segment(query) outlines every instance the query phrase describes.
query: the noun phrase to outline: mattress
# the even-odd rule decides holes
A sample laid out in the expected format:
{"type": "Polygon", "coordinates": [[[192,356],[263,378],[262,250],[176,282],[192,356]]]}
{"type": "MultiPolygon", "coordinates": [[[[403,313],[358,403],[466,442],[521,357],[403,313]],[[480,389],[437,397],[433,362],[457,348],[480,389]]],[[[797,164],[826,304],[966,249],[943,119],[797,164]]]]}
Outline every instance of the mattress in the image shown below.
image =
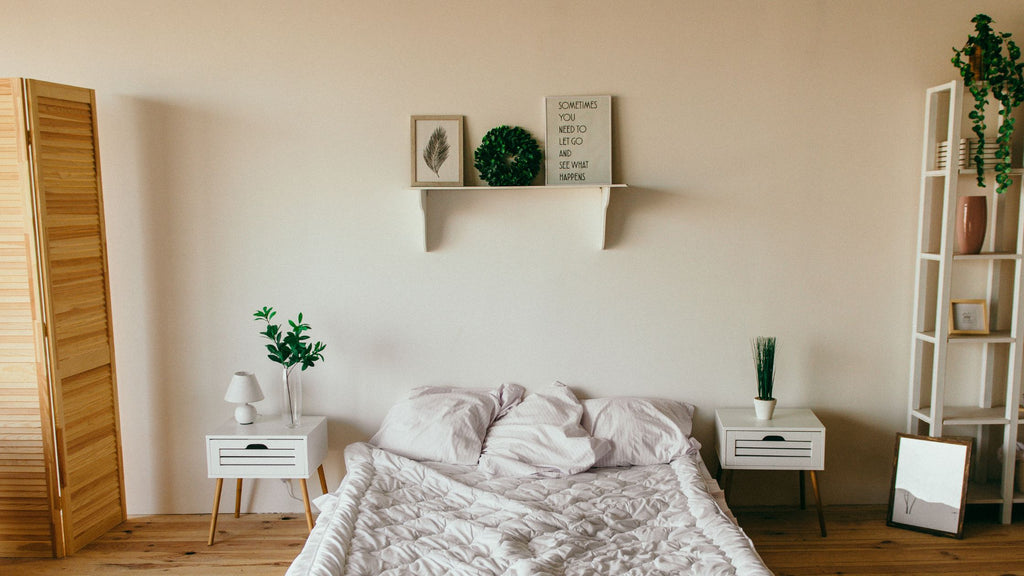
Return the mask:
{"type": "Polygon", "coordinates": [[[733,521],[699,457],[685,456],[668,464],[596,469],[566,477],[491,477],[470,466],[416,462],[361,442],[346,447],[345,456],[348,473],[337,490],[316,500],[321,513],[306,544],[287,572],[287,576],[424,575],[722,575],[770,575],[747,537],[733,521]]]}

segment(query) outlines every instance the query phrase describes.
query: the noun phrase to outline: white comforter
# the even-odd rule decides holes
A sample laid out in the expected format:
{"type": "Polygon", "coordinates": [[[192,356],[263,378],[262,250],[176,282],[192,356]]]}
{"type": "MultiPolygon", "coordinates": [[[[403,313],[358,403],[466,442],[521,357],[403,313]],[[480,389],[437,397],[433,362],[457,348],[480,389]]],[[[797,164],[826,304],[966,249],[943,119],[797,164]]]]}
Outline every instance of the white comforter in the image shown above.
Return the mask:
{"type": "Polygon", "coordinates": [[[359,442],[345,448],[347,474],[338,490],[317,500],[321,513],[314,531],[286,575],[563,575],[770,575],[747,537],[730,520],[710,495],[696,459],[683,458],[666,465],[598,469],[564,478],[487,477],[473,467],[418,463],[359,442]]]}

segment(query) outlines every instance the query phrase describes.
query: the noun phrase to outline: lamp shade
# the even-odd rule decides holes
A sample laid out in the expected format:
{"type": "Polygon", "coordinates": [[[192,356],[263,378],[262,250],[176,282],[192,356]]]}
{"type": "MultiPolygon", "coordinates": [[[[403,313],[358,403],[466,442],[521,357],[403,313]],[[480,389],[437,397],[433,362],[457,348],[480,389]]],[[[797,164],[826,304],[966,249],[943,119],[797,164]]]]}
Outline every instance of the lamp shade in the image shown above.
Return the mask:
{"type": "Polygon", "coordinates": [[[240,371],[234,373],[229,385],[224,399],[229,402],[241,404],[263,400],[264,396],[260,387],[257,379],[252,372],[244,371],[240,371]]]}

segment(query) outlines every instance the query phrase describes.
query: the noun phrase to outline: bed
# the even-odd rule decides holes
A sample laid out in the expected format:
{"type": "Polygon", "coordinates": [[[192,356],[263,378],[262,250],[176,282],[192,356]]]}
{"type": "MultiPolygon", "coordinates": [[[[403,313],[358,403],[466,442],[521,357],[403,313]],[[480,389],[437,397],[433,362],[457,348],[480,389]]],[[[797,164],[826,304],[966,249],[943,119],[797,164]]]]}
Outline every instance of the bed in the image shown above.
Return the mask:
{"type": "Polygon", "coordinates": [[[531,395],[517,385],[504,385],[491,391],[444,387],[419,388],[392,408],[370,443],[355,443],[345,448],[346,476],[337,490],[316,500],[320,513],[314,529],[286,576],[427,575],[684,575],[771,575],[728,511],[721,494],[699,456],[699,445],[690,435],[693,406],[663,399],[609,398],[579,401],[568,387],[558,383],[531,395]]]}

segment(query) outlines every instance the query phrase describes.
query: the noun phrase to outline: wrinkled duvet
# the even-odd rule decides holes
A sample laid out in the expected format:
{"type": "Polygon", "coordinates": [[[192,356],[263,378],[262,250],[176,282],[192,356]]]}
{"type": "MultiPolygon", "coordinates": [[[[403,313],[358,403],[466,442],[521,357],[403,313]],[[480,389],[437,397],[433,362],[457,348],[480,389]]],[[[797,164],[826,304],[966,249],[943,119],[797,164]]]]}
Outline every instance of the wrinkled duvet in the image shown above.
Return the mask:
{"type": "Polygon", "coordinates": [[[474,467],[419,463],[378,449],[362,442],[345,448],[347,474],[338,490],[315,501],[321,512],[314,530],[286,575],[585,575],[770,575],[748,539],[712,497],[698,458],[685,457],[664,465],[596,469],[564,478],[488,477],[474,467]]]}

